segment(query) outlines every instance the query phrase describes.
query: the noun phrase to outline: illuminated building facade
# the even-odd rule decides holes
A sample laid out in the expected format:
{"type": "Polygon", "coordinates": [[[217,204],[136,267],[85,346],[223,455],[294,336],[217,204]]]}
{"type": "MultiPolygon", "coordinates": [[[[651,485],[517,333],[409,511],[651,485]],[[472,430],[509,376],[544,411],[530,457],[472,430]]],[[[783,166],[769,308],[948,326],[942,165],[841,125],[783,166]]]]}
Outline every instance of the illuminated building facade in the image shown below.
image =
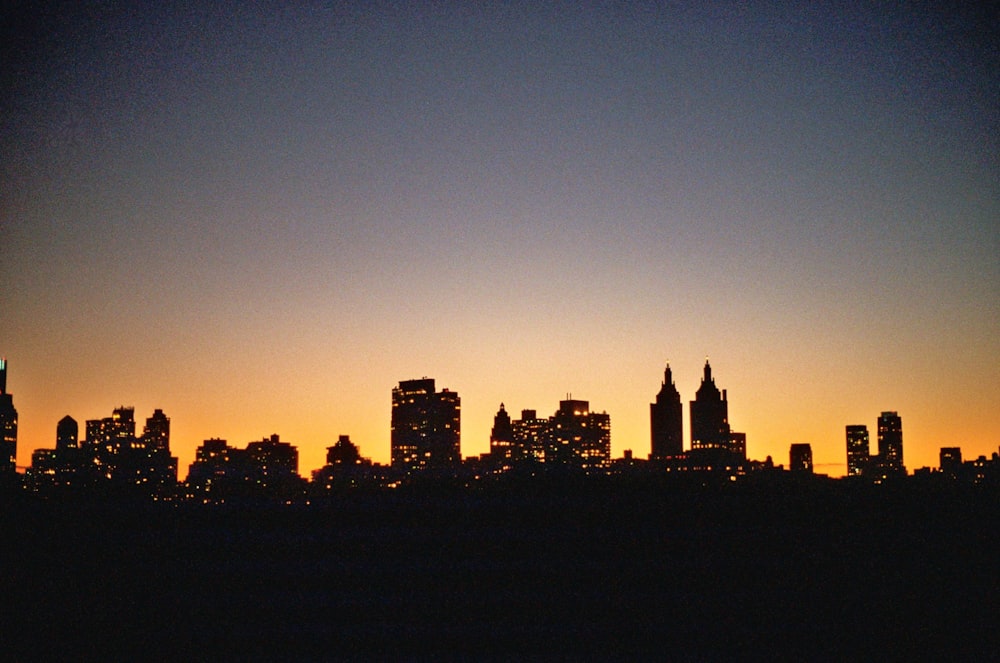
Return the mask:
{"type": "Polygon", "coordinates": [[[905,472],[903,461],[903,444],[901,419],[895,411],[886,411],[881,413],[878,422],[878,444],[879,466],[883,472],[905,472]]]}
{"type": "Polygon", "coordinates": [[[793,472],[802,472],[813,473],[813,460],[811,446],[809,443],[794,443],[790,446],[789,459],[789,470],[793,472]]]}
{"type": "Polygon", "coordinates": [[[226,439],[212,438],[204,441],[195,452],[195,460],[189,467],[186,484],[193,493],[208,496],[226,496],[249,493],[252,479],[249,458],[246,449],[237,449],[228,445],[226,439]]]}
{"type": "Polygon", "coordinates": [[[515,450],[514,454],[519,460],[545,462],[545,441],[549,427],[549,419],[538,417],[536,409],[522,409],[520,419],[512,421],[515,443],[515,450]]]}
{"type": "Polygon", "coordinates": [[[605,468],[610,465],[610,416],[606,413],[590,412],[589,401],[577,400],[565,400],[560,402],[559,410],[550,419],[547,433],[544,439],[544,454],[546,463],[555,463],[590,470],[605,468]]]}
{"type": "Polygon", "coordinates": [[[866,425],[846,425],[847,476],[862,476],[870,462],[870,444],[869,433],[866,425]]]}
{"type": "Polygon", "coordinates": [[[460,466],[460,399],[457,393],[446,389],[436,393],[434,379],[425,378],[417,380],[402,381],[392,391],[391,440],[391,462],[393,467],[408,472],[428,470],[443,471],[452,470],[460,466]]]}
{"type": "Polygon", "coordinates": [[[16,472],[17,439],[18,425],[18,413],[14,406],[12,396],[7,390],[7,362],[6,358],[0,358],[0,474],[12,474],[16,472]]]}
{"type": "Polygon", "coordinates": [[[170,430],[170,419],[165,415],[161,409],[156,409],[151,417],[147,418],[142,438],[147,448],[154,449],[162,449],[169,450],[170,430]]]}
{"type": "Polygon", "coordinates": [[[135,437],[136,424],[134,416],[134,408],[122,406],[113,410],[111,417],[87,421],[84,447],[103,478],[125,485],[143,487],[146,492],[162,492],[177,482],[177,458],[170,455],[169,444],[169,420],[160,409],[146,422],[165,422],[165,427],[151,444],[147,444],[147,436],[135,437]]]}
{"type": "Polygon", "coordinates": [[[667,364],[663,381],[655,402],[650,404],[651,438],[650,459],[662,459],[681,455],[683,451],[682,406],[680,395],[674,384],[669,364],[667,364]]]}
{"type": "Polygon", "coordinates": [[[131,448],[135,437],[135,431],[134,408],[122,406],[113,410],[112,416],[101,419],[87,420],[85,429],[86,435],[85,446],[96,454],[100,466],[113,467],[117,464],[115,459],[123,450],[131,448]]]}
{"type": "Polygon", "coordinates": [[[145,434],[137,439],[135,435],[134,407],[119,407],[114,410],[111,417],[86,421],[86,436],[81,444],[78,438],[79,428],[76,421],[70,416],[63,417],[57,424],[55,450],[38,449],[32,456],[32,462],[27,472],[29,487],[40,492],[49,490],[81,487],[102,490],[110,488],[121,489],[158,498],[172,493],[177,484],[177,458],[170,455],[169,444],[169,419],[158,409],[147,422],[147,428],[157,429],[157,422],[165,423],[159,434],[145,434]]]}
{"type": "Polygon", "coordinates": [[[588,471],[609,468],[611,464],[610,453],[610,416],[606,413],[591,412],[588,401],[568,399],[560,402],[558,411],[549,418],[540,418],[534,409],[522,409],[520,419],[511,419],[503,403],[494,418],[494,424],[491,434],[491,450],[481,461],[488,462],[489,471],[501,473],[518,469],[532,472],[544,465],[551,469],[572,468],[588,471]]]}
{"type": "Polygon", "coordinates": [[[264,489],[271,487],[285,487],[296,483],[301,478],[298,474],[298,452],[296,447],[289,443],[280,441],[279,435],[275,434],[260,441],[248,443],[246,452],[254,472],[254,480],[264,489]]]}
{"type": "Polygon", "coordinates": [[[298,449],[289,443],[281,441],[279,435],[272,435],[259,441],[249,443],[246,449],[231,447],[225,439],[214,438],[206,440],[196,451],[195,460],[190,466],[185,484],[191,495],[211,499],[223,499],[233,497],[289,496],[305,486],[298,472],[298,449]]]}

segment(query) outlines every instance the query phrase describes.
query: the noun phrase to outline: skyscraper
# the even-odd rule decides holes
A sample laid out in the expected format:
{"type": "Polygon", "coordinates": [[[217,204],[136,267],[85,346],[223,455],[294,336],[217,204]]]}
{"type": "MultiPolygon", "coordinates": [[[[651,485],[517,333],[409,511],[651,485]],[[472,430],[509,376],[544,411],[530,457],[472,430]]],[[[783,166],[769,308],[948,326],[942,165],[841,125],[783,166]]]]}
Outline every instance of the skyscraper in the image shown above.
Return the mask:
{"type": "Polygon", "coordinates": [[[7,366],[6,358],[0,358],[0,473],[16,473],[18,414],[13,404],[12,395],[6,390],[7,366]]]}
{"type": "Polygon", "coordinates": [[[97,449],[102,456],[113,456],[125,448],[131,447],[135,439],[135,429],[134,408],[122,406],[113,410],[111,417],[86,421],[86,446],[97,449]]]}
{"type": "Polygon", "coordinates": [[[391,440],[391,462],[394,467],[402,468],[409,472],[431,469],[440,471],[456,467],[460,464],[460,399],[457,393],[444,388],[441,392],[435,392],[435,380],[427,378],[416,380],[402,381],[392,391],[391,440]]]}
{"type": "Polygon", "coordinates": [[[145,426],[143,430],[143,441],[146,447],[150,449],[156,449],[169,450],[170,428],[170,419],[165,415],[161,409],[156,409],[151,417],[147,418],[145,426]]]}
{"type": "Polygon", "coordinates": [[[881,413],[878,422],[878,442],[879,464],[883,471],[894,472],[905,472],[903,461],[903,445],[901,419],[895,411],[886,411],[881,413]]]}
{"type": "Polygon", "coordinates": [[[730,426],[728,420],[728,404],[725,390],[720,391],[715,385],[708,359],[706,361],[702,383],[696,393],[696,399],[690,403],[691,451],[704,450],[717,450],[730,451],[730,426]]]}
{"type": "Polygon", "coordinates": [[[505,405],[501,403],[500,408],[494,418],[494,424],[491,430],[490,443],[490,454],[494,461],[502,465],[508,464],[514,460],[519,449],[515,442],[514,430],[511,418],[505,409],[505,405]]]}
{"type": "Polygon", "coordinates": [[[869,462],[870,454],[869,432],[866,425],[846,425],[847,472],[847,476],[862,476],[869,462]]]}
{"type": "Polygon", "coordinates": [[[538,416],[537,411],[533,409],[522,409],[520,419],[512,421],[515,441],[515,450],[514,455],[521,460],[527,460],[544,462],[545,458],[544,442],[549,426],[549,420],[538,416]]]}
{"type": "Polygon", "coordinates": [[[77,421],[68,414],[57,423],[56,444],[56,452],[63,451],[70,449],[75,449],[79,447],[78,435],[79,429],[77,421]]]}
{"type": "Polygon", "coordinates": [[[651,438],[650,459],[660,459],[683,454],[682,408],[681,397],[673,382],[671,369],[668,362],[665,369],[665,373],[661,388],[656,397],[656,401],[650,404],[651,438]]]}
{"type": "Polygon", "coordinates": [[[560,401],[559,410],[549,419],[549,426],[544,438],[546,464],[553,463],[580,468],[586,470],[604,468],[610,464],[610,416],[606,413],[590,412],[589,401],[571,400],[560,401]]]}

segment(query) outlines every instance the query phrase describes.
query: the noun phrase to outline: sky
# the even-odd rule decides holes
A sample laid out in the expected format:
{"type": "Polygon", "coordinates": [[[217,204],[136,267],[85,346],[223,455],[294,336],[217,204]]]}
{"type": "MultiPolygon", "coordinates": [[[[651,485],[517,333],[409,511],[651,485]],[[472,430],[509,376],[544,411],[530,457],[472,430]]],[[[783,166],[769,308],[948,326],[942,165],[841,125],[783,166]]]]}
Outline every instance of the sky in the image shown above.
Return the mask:
{"type": "Polygon", "coordinates": [[[202,440],[219,436],[237,447],[276,433],[298,447],[303,476],[324,463],[325,449],[346,433],[367,458],[388,463],[391,390],[401,380],[430,377],[462,397],[462,454],[485,453],[495,411],[553,413],[569,394],[611,414],[612,456],[649,454],[649,411],[669,362],[687,414],[708,356],[718,388],[727,390],[731,427],[746,433],[748,456],[787,464],[790,444],[810,442],[817,471],[839,476],[846,470],[845,425],[866,423],[873,435],[880,411],[896,410],[902,418],[906,467],[937,466],[940,446],[960,446],[966,459],[998,452],[1000,325],[1000,20],[995,10],[930,3],[463,3],[178,2],[17,3],[0,12],[0,354],[9,361],[8,387],[19,413],[18,465],[28,465],[36,448],[54,448],[56,423],[67,413],[82,423],[134,405],[139,426],[158,407],[169,416],[182,480],[202,440]]]}

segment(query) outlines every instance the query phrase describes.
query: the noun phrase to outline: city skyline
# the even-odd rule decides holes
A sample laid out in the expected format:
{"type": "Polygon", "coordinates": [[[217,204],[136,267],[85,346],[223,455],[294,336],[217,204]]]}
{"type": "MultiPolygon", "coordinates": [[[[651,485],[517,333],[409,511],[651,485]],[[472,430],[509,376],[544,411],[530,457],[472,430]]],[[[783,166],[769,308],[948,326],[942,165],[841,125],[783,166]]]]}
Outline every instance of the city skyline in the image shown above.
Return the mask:
{"type": "Polygon", "coordinates": [[[817,472],[845,473],[844,426],[864,424],[875,438],[879,413],[894,410],[906,421],[906,467],[935,466],[940,447],[961,447],[970,458],[995,451],[1000,359],[1000,104],[996,14],[976,7],[809,5],[679,7],[656,2],[586,5],[404,6],[314,2],[289,8],[179,2],[156,7],[114,3],[93,7],[39,2],[11,10],[0,30],[5,72],[0,87],[0,352],[11,360],[9,384],[18,412],[18,465],[27,465],[32,449],[53,447],[56,425],[67,413],[82,422],[124,404],[170,416],[173,451],[186,468],[204,439],[224,438],[240,444],[276,433],[299,447],[302,468],[322,466],[326,447],[347,434],[367,458],[389,462],[391,387],[404,379],[432,376],[462,395],[462,455],[486,453],[497,407],[552,413],[566,392],[598,405],[612,417],[611,456],[649,452],[650,411],[668,359],[683,403],[685,446],[690,438],[688,414],[707,354],[728,397],[728,417],[751,458],[785,458],[790,444],[809,443],[817,472]]]}
{"type": "MultiPolygon", "coordinates": [[[[581,462],[581,468],[598,467],[610,468],[610,460],[639,458],[660,461],[683,455],[696,462],[753,464],[765,460],[747,453],[746,434],[730,430],[727,391],[716,387],[710,363],[706,357],[701,383],[686,420],[679,411],[681,396],[674,385],[672,367],[667,363],[660,391],[650,408],[649,455],[639,455],[629,446],[619,455],[612,455],[609,413],[591,413],[588,400],[573,399],[569,392],[551,419],[538,418],[536,409],[523,409],[519,420],[512,420],[502,401],[494,417],[486,452],[468,453],[461,439],[461,396],[447,387],[436,393],[434,377],[400,381],[392,390],[390,459],[383,464],[411,472],[429,468],[445,472],[468,459],[493,456],[491,462],[509,466],[510,459],[559,462],[569,461],[558,440],[565,437],[575,465],[581,462]],[[656,451],[658,437],[663,436],[662,408],[671,408],[672,425],[690,433],[678,447],[676,441],[670,444],[671,452],[656,451]],[[590,424],[604,433],[599,441],[586,434],[586,426],[575,433],[579,416],[599,418],[590,424]],[[551,425],[552,433],[542,433],[551,425]]],[[[179,482],[184,480],[178,469],[197,466],[169,456],[171,419],[158,407],[144,425],[142,436],[135,436],[134,406],[114,407],[112,416],[86,420],[85,436],[79,437],[77,421],[68,413],[55,426],[54,444],[36,447],[42,463],[49,463],[53,451],[81,448],[85,440],[93,448],[112,454],[128,440],[138,440],[150,454],[162,454],[154,464],[172,468],[179,482]]],[[[872,477],[934,466],[905,464],[901,418],[896,411],[882,411],[877,419],[877,449],[870,449],[866,423],[845,425],[844,463],[817,464],[818,473],[834,477],[848,477],[870,472],[872,477]],[[823,466],[843,465],[843,473],[824,471],[823,466]]],[[[8,361],[0,358],[0,394],[7,410],[1,423],[12,432],[8,445],[23,454],[17,442],[18,417],[11,392],[5,390],[8,361]]],[[[808,449],[808,471],[813,472],[812,445],[808,442],[792,442],[788,469],[805,464],[795,460],[796,450],[808,449]]],[[[196,447],[194,462],[201,459],[206,445],[227,443],[224,438],[214,437],[202,440],[196,447]]],[[[340,434],[339,442],[347,441],[367,464],[374,460],[350,440],[350,434],[340,434]]],[[[766,454],[767,464],[784,465],[781,455],[766,454]]],[[[322,467],[303,467],[300,476],[307,477],[322,467]]],[[[961,447],[940,446],[936,460],[950,447],[961,456],[961,447]]],[[[296,468],[298,464],[298,446],[285,441],[281,444],[294,450],[296,468]]],[[[263,439],[277,444],[280,436],[274,432],[263,439]]],[[[324,453],[328,465],[331,447],[326,445],[324,453]]],[[[996,454],[989,449],[982,457],[996,454]]],[[[383,465],[377,455],[373,462],[383,465]]],[[[17,467],[28,469],[28,462],[17,467]]]]}

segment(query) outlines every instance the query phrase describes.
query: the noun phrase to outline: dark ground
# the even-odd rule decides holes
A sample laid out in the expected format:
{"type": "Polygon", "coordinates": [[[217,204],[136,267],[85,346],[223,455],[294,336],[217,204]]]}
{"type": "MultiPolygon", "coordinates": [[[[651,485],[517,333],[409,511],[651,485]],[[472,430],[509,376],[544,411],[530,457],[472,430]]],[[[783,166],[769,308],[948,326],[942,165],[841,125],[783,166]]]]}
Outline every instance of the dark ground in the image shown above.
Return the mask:
{"type": "Polygon", "coordinates": [[[444,659],[689,660],[997,660],[1000,635],[1000,501],[996,492],[915,490],[869,487],[786,490],[745,487],[706,490],[611,485],[533,487],[482,493],[445,490],[386,494],[347,494],[322,506],[228,507],[41,503],[14,497],[0,509],[0,647],[15,660],[319,660],[353,658],[384,660],[444,659]]]}

